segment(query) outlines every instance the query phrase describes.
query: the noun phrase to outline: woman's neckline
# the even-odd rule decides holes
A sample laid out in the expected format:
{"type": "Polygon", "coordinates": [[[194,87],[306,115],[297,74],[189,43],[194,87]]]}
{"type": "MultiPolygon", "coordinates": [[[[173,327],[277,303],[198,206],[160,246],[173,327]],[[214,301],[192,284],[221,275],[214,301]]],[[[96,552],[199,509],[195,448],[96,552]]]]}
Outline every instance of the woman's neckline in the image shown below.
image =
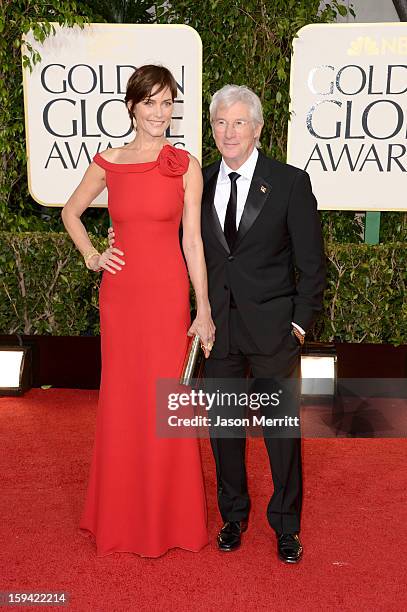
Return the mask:
{"type": "Polygon", "coordinates": [[[167,147],[171,147],[172,149],[172,145],[167,143],[163,145],[158,154],[156,159],[151,161],[145,162],[133,162],[123,163],[113,162],[104,158],[98,151],[97,155],[99,155],[103,161],[109,164],[116,166],[128,166],[143,165],[156,164],[162,151],[167,147]]]}

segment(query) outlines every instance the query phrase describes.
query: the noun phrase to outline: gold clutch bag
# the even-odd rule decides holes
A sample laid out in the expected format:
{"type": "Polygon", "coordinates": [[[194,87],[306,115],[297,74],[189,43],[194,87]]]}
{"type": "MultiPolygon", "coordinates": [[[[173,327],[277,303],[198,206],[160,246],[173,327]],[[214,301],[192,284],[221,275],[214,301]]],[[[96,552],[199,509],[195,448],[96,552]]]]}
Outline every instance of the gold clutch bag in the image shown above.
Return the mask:
{"type": "Polygon", "coordinates": [[[199,379],[202,377],[204,361],[203,356],[203,352],[200,346],[200,337],[197,335],[191,337],[186,353],[179,382],[182,385],[191,386],[194,379],[199,379]]]}

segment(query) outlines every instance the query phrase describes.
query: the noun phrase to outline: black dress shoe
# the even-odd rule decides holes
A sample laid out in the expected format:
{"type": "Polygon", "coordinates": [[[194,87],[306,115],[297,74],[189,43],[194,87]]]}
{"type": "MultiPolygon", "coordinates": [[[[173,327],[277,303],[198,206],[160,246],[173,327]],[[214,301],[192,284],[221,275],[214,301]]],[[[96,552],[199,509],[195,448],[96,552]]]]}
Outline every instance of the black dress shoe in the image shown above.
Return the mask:
{"type": "Polygon", "coordinates": [[[301,560],[303,549],[299,537],[298,533],[290,534],[277,534],[277,539],[278,555],[281,560],[286,563],[296,563],[301,560]]]}
{"type": "Polygon", "coordinates": [[[219,533],[217,537],[218,546],[219,550],[224,551],[233,551],[240,547],[241,541],[241,534],[247,530],[247,520],[244,521],[231,521],[225,522],[219,533]]]}

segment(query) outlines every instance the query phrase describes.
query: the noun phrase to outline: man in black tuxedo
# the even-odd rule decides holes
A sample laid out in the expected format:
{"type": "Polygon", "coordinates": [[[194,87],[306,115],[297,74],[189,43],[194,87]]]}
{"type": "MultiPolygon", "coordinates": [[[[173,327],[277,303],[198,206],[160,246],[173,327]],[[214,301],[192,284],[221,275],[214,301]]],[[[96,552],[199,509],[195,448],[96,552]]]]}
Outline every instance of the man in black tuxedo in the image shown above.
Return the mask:
{"type": "MultiPolygon", "coordinates": [[[[249,366],[254,377],[264,380],[283,378],[294,385],[289,414],[299,414],[300,348],[316,314],[321,310],[325,278],[325,261],[319,216],[309,177],[305,171],[269,158],[258,150],[263,120],[260,99],[245,86],[227,85],[213,95],[210,110],[211,121],[215,143],[223,158],[204,169],[204,190],[202,204],[202,232],[208,275],[209,297],[213,319],[216,326],[216,340],[205,366],[205,376],[209,385],[211,380],[245,378],[249,366]]],[[[270,525],[276,532],[279,558],[285,562],[295,563],[301,559],[302,549],[299,537],[302,494],[301,441],[299,435],[273,437],[263,432],[273,474],[274,491],[268,506],[267,516],[270,525]]],[[[211,442],[216,464],[219,508],[224,524],[218,535],[218,548],[223,551],[232,551],[240,546],[242,533],[246,530],[250,507],[246,477],[244,436],[227,437],[211,433],[211,442]]]]}

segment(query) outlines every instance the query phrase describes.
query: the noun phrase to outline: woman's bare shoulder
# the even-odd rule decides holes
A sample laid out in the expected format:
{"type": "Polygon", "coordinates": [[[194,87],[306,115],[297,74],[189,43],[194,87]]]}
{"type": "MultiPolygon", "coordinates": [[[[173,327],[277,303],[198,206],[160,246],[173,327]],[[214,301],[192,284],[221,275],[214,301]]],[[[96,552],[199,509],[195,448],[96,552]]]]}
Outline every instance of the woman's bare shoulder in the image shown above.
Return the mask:
{"type": "Polygon", "coordinates": [[[117,162],[120,157],[121,154],[126,147],[126,145],[125,145],[121,147],[110,147],[104,150],[99,152],[99,153],[104,160],[111,162],[117,162]]]}
{"type": "Polygon", "coordinates": [[[196,171],[199,169],[201,172],[201,165],[197,158],[191,154],[192,153],[187,152],[189,159],[189,167],[193,170],[191,171],[196,171]]]}

